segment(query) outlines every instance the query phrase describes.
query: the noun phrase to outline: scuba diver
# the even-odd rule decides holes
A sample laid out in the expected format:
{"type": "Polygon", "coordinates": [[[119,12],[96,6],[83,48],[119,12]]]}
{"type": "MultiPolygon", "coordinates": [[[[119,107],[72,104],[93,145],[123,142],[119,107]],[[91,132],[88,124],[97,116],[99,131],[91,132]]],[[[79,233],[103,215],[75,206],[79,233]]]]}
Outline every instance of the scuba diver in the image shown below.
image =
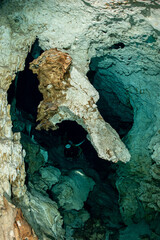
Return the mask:
{"type": "Polygon", "coordinates": [[[64,152],[65,157],[72,158],[74,158],[79,157],[82,151],[81,147],[79,146],[82,145],[84,143],[85,139],[84,140],[77,144],[75,144],[71,141],[67,141],[69,142],[65,145],[64,152]]]}

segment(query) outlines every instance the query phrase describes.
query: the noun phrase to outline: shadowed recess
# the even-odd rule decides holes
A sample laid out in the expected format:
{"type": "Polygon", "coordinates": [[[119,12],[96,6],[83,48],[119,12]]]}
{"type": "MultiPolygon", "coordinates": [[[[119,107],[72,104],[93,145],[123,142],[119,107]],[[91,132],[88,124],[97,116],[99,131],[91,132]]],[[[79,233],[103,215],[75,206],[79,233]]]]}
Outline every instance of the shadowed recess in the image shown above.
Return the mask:
{"type": "MultiPolygon", "coordinates": [[[[133,123],[133,110],[131,105],[130,102],[129,96],[127,92],[121,83],[117,83],[117,78],[116,74],[112,73],[108,67],[112,68],[112,66],[107,67],[103,67],[103,65],[108,65],[107,61],[105,57],[95,57],[97,58],[92,58],[90,64],[90,69],[87,74],[87,76],[89,80],[99,93],[100,97],[99,101],[97,103],[98,108],[105,121],[107,122],[117,131],[121,138],[123,138],[128,132],[132,127],[133,123]]],[[[116,49],[124,47],[122,43],[118,43],[118,45],[116,44],[112,46],[116,49]]]]}
{"type": "Polygon", "coordinates": [[[29,63],[39,56],[43,51],[39,46],[38,44],[38,40],[36,40],[32,47],[31,51],[28,55],[25,62],[25,67],[23,71],[17,73],[15,80],[12,83],[8,91],[8,102],[10,105],[13,101],[15,95],[16,103],[16,108],[29,114],[32,114],[35,118],[37,114],[37,108],[40,102],[43,98],[42,95],[38,89],[38,86],[39,82],[35,73],[34,75],[30,69],[29,71],[29,63]]]}

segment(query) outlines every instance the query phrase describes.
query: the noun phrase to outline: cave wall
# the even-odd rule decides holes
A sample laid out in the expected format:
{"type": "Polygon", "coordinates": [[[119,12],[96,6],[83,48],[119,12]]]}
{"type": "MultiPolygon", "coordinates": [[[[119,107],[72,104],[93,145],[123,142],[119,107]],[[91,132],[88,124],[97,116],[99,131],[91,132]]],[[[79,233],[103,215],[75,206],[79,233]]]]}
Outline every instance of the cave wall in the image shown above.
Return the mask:
{"type": "MultiPolygon", "coordinates": [[[[0,33],[1,37],[0,42],[1,55],[0,62],[0,74],[1,104],[2,108],[1,115],[1,147],[3,155],[2,160],[5,165],[1,164],[1,206],[3,206],[3,194],[6,190],[7,184],[7,194],[11,196],[10,185],[14,193],[14,185],[11,179],[13,170],[20,187],[17,194],[15,191],[15,196],[25,195],[23,158],[24,154],[19,143],[19,136],[14,137],[11,131],[11,122],[9,114],[9,108],[6,101],[7,97],[6,92],[15,76],[15,73],[24,69],[25,60],[35,39],[39,39],[40,47],[44,50],[52,48],[57,48],[66,52],[72,57],[73,61],[72,63],[82,75],[86,75],[89,69],[89,64],[92,58],[96,57],[100,58],[103,57],[103,61],[94,66],[93,69],[98,67],[98,73],[103,76],[101,86],[108,88],[108,83],[120,100],[132,106],[134,114],[134,123],[132,128],[124,140],[132,156],[130,162],[125,165],[120,165],[117,171],[117,186],[120,196],[119,202],[123,218],[126,223],[134,221],[138,221],[144,217],[149,221],[154,220],[155,211],[160,212],[160,206],[158,198],[159,194],[159,118],[159,92],[160,64],[159,49],[160,15],[159,11],[160,5],[158,1],[126,1],[125,5],[115,1],[95,1],[91,0],[84,1],[77,0],[65,2],[59,1],[54,2],[50,0],[46,2],[33,0],[20,2],[22,1],[2,1],[0,12],[0,33]],[[118,43],[123,43],[126,47],[113,47],[118,43]],[[20,158],[18,162],[16,157],[10,157],[13,153],[18,155],[20,158]],[[112,82],[105,82],[105,79],[112,79],[112,82]],[[11,151],[7,144],[12,147],[11,151]]],[[[98,85],[98,76],[96,85],[98,85]]]]}
{"type": "MultiPolygon", "coordinates": [[[[142,217],[143,218],[145,214],[142,209],[139,208],[139,204],[143,203],[144,208],[149,207],[150,215],[151,218],[152,209],[158,210],[156,200],[160,193],[156,187],[158,178],[158,167],[157,156],[150,156],[151,151],[156,150],[153,146],[158,139],[157,126],[158,115],[156,102],[159,101],[159,94],[155,89],[155,88],[159,89],[160,72],[158,63],[158,58],[153,67],[152,65],[156,58],[156,51],[155,47],[157,39],[151,43],[147,41],[148,37],[146,35],[143,44],[143,48],[137,45],[137,43],[131,43],[123,48],[114,49],[102,58],[92,60],[90,68],[97,73],[94,78],[94,85],[100,92],[103,91],[104,100],[100,107],[105,108],[105,99],[110,105],[116,111],[117,109],[117,116],[127,122],[131,121],[133,112],[133,125],[128,134],[124,137],[124,141],[129,149],[132,157],[131,161],[127,164],[119,167],[118,174],[117,187],[120,193],[120,202],[122,213],[125,219],[130,221],[133,216],[135,221],[142,217]],[[112,93],[112,92],[117,96],[118,100],[116,101],[109,96],[107,92],[112,93]],[[157,137],[152,138],[155,133],[157,137]],[[105,98],[105,94],[104,91],[108,97],[105,98]],[[150,149],[152,144],[153,150],[150,149]],[[152,178],[156,179],[155,182],[152,178]]],[[[145,217],[148,218],[148,211],[145,217]]]]}

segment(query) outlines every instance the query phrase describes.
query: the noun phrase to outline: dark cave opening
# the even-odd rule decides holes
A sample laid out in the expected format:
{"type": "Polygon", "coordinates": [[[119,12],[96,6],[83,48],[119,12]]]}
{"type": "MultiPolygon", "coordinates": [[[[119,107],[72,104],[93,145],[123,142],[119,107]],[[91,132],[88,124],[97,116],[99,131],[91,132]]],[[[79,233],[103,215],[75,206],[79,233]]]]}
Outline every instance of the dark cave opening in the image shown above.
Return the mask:
{"type": "Polygon", "coordinates": [[[115,49],[124,48],[125,46],[125,44],[121,42],[120,42],[118,43],[117,43],[111,46],[110,49],[115,49]]]}
{"type": "MultiPolygon", "coordinates": [[[[109,123],[118,133],[121,138],[125,137],[132,127],[134,118],[133,109],[130,103],[130,99],[127,91],[120,82],[117,84],[117,77],[114,71],[110,70],[112,67],[112,65],[109,65],[109,55],[107,60],[105,56],[103,57],[98,57],[92,58],[90,63],[89,70],[87,76],[89,80],[99,93],[100,97],[97,103],[98,108],[101,114],[105,121],[109,123]]],[[[115,49],[121,48],[125,47],[121,43],[116,45],[115,49]]],[[[114,65],[113,68],[114,70],[114,65]]]]}
{"type": "Polygon", "coordinates": [[[13,103],[13,101],[14,97],[16,101],[16,106],[14,107],[20,111],[26,112],[26,113],[30,114],[36,119],[37,112],[37,108],[40,102],[43,98],[41,93],[39,92],[38,87],[39,82],[36,75],[32,73],[32,72],[29,68],[29,63],[31,62],[40,55],[43,51],[39,46],[38,39],[36,39],[36,40],[32,47],[31,52],[28,53],[25,63],[25,67],[23,71],[17,73],[15,80],[12,83],[8,91],[8,102],[9,104],[13,103]]]}
{"type": "MultiPolygon", "coordinates": [[[[38,81],[35,75],[29,69],[29,62],[40,55],[42,50],[38,45],[37,39],[26,59],[26,63],[24,71],[18,73],[15,79],[8,90],[8,103],[11,104],[11,116],[13,124],[13,132],[21,132],[21,143],[26,152],[25,162],[26,174],[26,183],[29,193],[35,191],[52,200],[57,202],[59,210],[64,219],[64,228],[72,227],[75,231],[75,237],[83,227],[84,231],[83,238],[87,233],[90,238],[92,232],[87,230],[98,223],[97,231],[101,231],[105,235],[106,228],[112,229],[113,235],[113,239],[116,239],[117,233],[117,229],[123,226],[118,204],[118,192],[115,186],[116,176],[116,166],[98,157],[97,153],[87,138],[87,132],[79,125],[75,122],[71,121],[64,121],[58,125],[60,128],[55,131],[36,130],[36,118],[38,105],[42,99],[42,96],[38,89],[38,81]],[[66,191],[68,183],[72,185],[70,187],[74,193],[76,183],[80,192],[83,197],[83,192],[88,191],[86,194],[87,198],[83,202],[84,206],[80,209],[76,207],[72,209],[72,206],[65,204],[62,207],[60,199],[61,193],[66,191]],[[76,216],[84,211],[89,217],[76,228],[73,223],[69,223],[68,215],[76,216]],[[67,143],[73,145],[75,151],[69,155],[65,153],[67,143]],[[94,182],[94,187],[88,190],[90,182],[94,182]],[[87,186],[85,186],[85,181],[82,179],[86,179],[87,186]],[[55,179],[51,180],[50,174],[55,179]],[[83,188],[83,182],[84,184],[84,191],[83,188]]],[[[110,115],[105,115],[106,107],[100,105],[105,103],[100,100],[98,106],[104,119],[108,121],[117,131],[120,127],[115,122],[119,121],[119,117],[114,115],[112,110],[110,115]],[[116,120],[111,120],[114,116],[116,120]]],[[[93,86],[97,75],[97,70],[89,70],[88,76],[93,86]]],[[[125,123],[124,128],[128,125],[125,123]]],[[[121,121],[121,125],[125,122],[121,121]]],[[[78,200],[81,201],[81,196],[78,200]]],[[[71,199],[66,201],[72,201],[71,199]]],[[[128,130],[126,130],[125,135],[128,130]]]]}
{"type": "MultiPolygon", "coordinates": [[[[57,167],[63,171],[68,171],[77,168],[83,169],[84,172],[86,172],[86,169],[90,167],[96,171],[101,173],[99,178],[103,180],[107,179],[109,174],[113,171],[113,175],[115,172],[114,168],[111,163],[102,159],[98,157],[96,150],[93,147],[90,142],[87,138],[87,132],[78,124],[74,121],[68,121],[66,120],[59,124],[58,125],[58,129],[54,131],[51,130],[47,131],[44,130],[38,131],[34,129],[34,137],[38,144],[48,151],[48,160],[47,165],[52,165],[57,167]],[[65,146],[70,143],[74,145],[77,150],[74,154],[70,156],[65,154],[65,146]]],[[[92,173],[87,172],[87,175],[92,177],[92,173]]]]}

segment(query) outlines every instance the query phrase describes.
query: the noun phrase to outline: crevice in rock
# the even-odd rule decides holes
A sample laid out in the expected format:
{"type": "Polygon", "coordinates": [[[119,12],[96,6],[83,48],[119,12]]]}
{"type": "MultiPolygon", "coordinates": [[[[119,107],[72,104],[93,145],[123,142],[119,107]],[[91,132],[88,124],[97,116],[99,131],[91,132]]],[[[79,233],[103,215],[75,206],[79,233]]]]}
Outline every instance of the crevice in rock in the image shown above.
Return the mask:
{"type": "Polygon", "coordinates": [[[8,103],[14,105],[15,103],[15,108],[20,112],[26,112],[27,114],[31,114],[36,121],[37,112],[37,108],[40,102],[43,98],[42,95],[38,89],[38,85],[39,83],[36,75],[32,73],[32,72],[29,68],[29,63],[34,59],[38,57],[43,51],[39,46],[38,42],[38,38],[33,45],[31,51],[32,52],[29,52],[25,62],[25,67],[23,71],[17,73],[15,80],[12,83],[8,91],[8,103]]]}
{"type": "MultiPolygon", "coordinates": [[[[117,72],[113,73],[109,70],[113,67],[112,63],[110,66],[110,59],[108,55],[108,62],[106,57],[100,57],[92,58],[90,64],[90,69],[87,74],[89,80],[99,93],[100,97],[99,101],[97,103],[98,108],[105,121],[109,123],[119,134],[122,139],[127,134],[132,127],[133,123],[133,117],[134,117],[132,105],[131,105],[128,91],[124,88],[122,82],[117,78],[116,73],[117,72]]],[[[114,49],[124,48],[125,45],[123,43],[114,44],[111,48],[114,49]]]]}

